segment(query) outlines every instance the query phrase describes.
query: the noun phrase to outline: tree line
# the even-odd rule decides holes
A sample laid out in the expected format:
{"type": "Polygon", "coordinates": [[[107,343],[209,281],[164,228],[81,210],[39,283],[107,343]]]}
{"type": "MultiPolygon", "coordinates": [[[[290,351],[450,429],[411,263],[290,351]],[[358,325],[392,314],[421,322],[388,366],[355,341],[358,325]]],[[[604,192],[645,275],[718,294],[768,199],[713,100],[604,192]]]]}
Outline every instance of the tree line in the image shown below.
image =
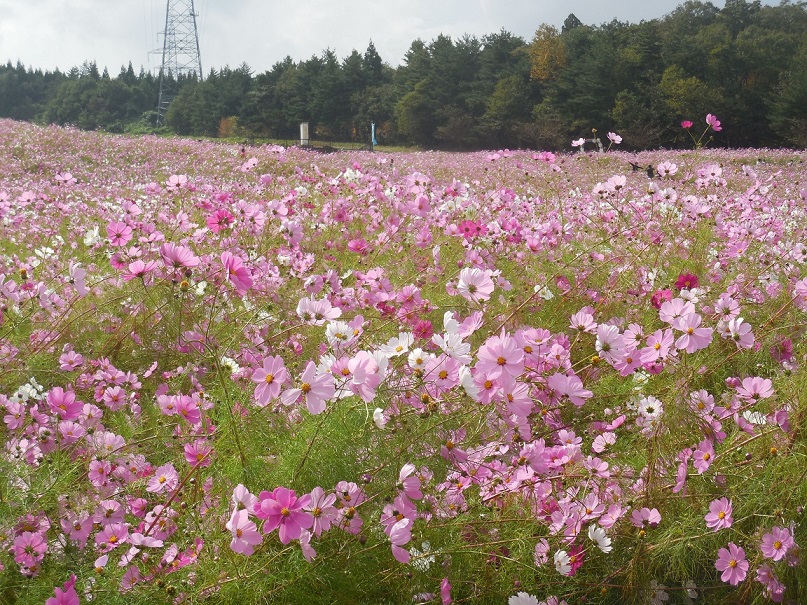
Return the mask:
{"type": "MultiPolygon", "coordinates": [[[[376,137],[381,144],[414,144],[429,148],[460,149],[523,147],[568,150],[571,139],[590,135],[592,130],[619,132],[627,148],[679,147],[690,141],[680,124],[683,119],[699,123],[708,112],[719,116],[726,128],[714,144],[739,147],[807,146],[807,2],[783,1],[779,6],[763,6],[760,1],[727,0],[722,10],[709,2],[689,0],[662,18],[636,23],[613,21],[594,27],[569,14],[561,29],[543,23],[529,42],[504,30],[478,38],[469,34],[456,39],[441,34],[429,42],[413,40],[400,66],[393,68],[382,60],[371,41],[363,54],[355,50],[341,61],[331,48],[300,62],[288,57],[263,73],[255,74],[247,64],[210,71],[205,77],[168,78],[175,93],[159,131],[183,135],[254,137],[295,140],[300,122],[307,121],[314,140],[370,142],[370,122],[376,123],[376,137]]],[[[113,77],[90,62],[64,73],[29,69],[9,63],[0,67],[0,116],[118,132],[151,132],[156,130],[159,77],[141,69],[137,75],[130,64],[113,77]]]]}

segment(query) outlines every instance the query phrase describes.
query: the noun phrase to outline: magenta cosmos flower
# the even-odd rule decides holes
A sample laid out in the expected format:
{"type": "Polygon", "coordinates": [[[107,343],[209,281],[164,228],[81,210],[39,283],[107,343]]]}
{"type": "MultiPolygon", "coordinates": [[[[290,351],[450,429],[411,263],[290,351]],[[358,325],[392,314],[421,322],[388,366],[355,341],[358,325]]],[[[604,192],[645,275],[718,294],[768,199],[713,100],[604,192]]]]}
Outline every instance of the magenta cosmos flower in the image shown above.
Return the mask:
{"type": "Polygon", "coordinates": [[[322,374],[317,374],[317,369],[313,361],[309,361],[295,388],[288,389],[282,393],[281,400],[284,405],[290,406],[297,402],[301,397],[305,399],[306,406],[311,414],[316,415],[321,413],[325,410],[326,402],[335,396],[334,378],[330,373],[322,374]]]}
{"type": "Polygon", "coordinates": [[[716,569],[722,572],[721,576],[721,580],[735,586],[744,580],[747,574],[750,565],[746,559],[744,550],[733,543],[729,543],[727,548],[721,548],[718,552],[718,558],[715,564],[716,569]]]}
{"type": "Polygon", "coordinates": [[[258,502],[254,506],[254,513],[260,519],[265,519],[263,531],[266,535],[279,527],[279,536],[281,543],[286,544],[295,539],[299,539],[303,530],[311,528],[314,523],[314,517],[303,509],[309,505],[311,496],[307,494],[297,498],[294,491],[281,486],[270,492],[264,490],[260,493],[258,502]]]}
{"type": "Polygon", "coordinates": [[[707,527],[716,531],[721,529],[730,527],[733,523],[732,512],[732,502],[723,496],[722,498],[714,500],[710,503],[709,508],[710,512],[705,517],[707,527]]]}
{"type": "Polygon", "coordinates": [[[55,596],[47,599],[44,605],[80,605],[80,601],[75,589],[76,579],[76,575],[71,575],[70,579],[64,583],[63,588],[54,588],[55,596]]]}
{"type": "Polygon", "coordinates": [[[255,397],[260,407],[265,407],[272,399],[276,399],[279,396],[282,385],[290,379],[288,371],[285,367],[283,359],[279,356],[270,356],[264,359],[262,368],[258,368],[252,375],[252,381],[258,384],[255,390],[255,397]]]}

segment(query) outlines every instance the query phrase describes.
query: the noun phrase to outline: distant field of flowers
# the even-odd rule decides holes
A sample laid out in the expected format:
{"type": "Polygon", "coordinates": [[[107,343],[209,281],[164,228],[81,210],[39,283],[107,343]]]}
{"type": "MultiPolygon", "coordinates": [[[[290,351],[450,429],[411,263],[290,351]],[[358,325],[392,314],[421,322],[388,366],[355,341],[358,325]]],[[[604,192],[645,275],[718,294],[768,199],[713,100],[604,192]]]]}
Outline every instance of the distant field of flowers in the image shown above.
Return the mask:
{"type": "Polygon", "coordinates": [[[799,549],[807,542],[804,511],[807,497],[807,152],[765,150],[573,153],[506,151],[473,154],[352,152],[323,155],[295,148],[239,146],[151,137],[128,138],[0,120],[0,603],[75,605],[79,603],[489,603],[529,605],[807,602],[807,572],[799,549]]]}

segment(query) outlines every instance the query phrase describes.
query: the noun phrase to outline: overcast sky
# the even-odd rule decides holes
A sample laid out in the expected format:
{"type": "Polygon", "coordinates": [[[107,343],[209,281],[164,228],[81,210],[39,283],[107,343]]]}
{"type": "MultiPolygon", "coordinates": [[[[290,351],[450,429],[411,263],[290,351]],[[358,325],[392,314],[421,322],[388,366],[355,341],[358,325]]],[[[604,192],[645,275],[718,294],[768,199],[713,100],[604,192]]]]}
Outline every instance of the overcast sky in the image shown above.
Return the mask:
{"type": "MultiPolygon", "coordinates": [[[[411,42],[419,37],[427,43],[441,33],[456,38],[467,32],[478,37],[504,29],[529,41],[539,25],[546,22],[559,28],[568,14],[573,13],[585,24],[596,25],[613,20],[636,22],[662,17],[682,3],[677,0],[286,0],[282,2],[263,0],[195,0],[203,70],[247,63],[258,74],[289,55],[297,62],[319,54],[330,47],[341,60],[355,48],[362,54],[371,38],[383,60],[393,66],[399,65],[411,42]]],[[[22,62],[26,67],[65,71],[95,59],[100,71],[106,66],[113,77],[131,60],[136,71],[159,69],[166,12],[166,0],[0,0],[0,61],[22,62]]],[[[763,4],[778,4],[778,0],[764,0],[763,4]]],[[[712,3],[721,8],[725,2],[717,0],[712,3]]]]}

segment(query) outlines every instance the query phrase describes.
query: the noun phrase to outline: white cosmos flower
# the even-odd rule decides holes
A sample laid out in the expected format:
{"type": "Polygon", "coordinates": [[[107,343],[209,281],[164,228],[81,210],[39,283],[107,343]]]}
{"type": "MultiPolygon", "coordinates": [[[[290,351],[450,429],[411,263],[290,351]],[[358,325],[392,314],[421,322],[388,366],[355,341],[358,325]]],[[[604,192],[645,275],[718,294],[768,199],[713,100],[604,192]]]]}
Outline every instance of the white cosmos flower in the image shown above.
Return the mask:
{"type": "Polygon", "coordinates": [[[558,550],[554,555],[554,564],[556,569],[561,575],[568,576],[571,571],[571,561],[569,556],[567,552],[562,550],[558,550]]]}
{"type": "Polygon", "coordinates": [[[589,539],[595,542],[597,546],[602,552],[607,553],[611,552],[612,548],[612,540],[606,535],[605,530],[595,524],[589,525],[588,534],[589,539]]]}

